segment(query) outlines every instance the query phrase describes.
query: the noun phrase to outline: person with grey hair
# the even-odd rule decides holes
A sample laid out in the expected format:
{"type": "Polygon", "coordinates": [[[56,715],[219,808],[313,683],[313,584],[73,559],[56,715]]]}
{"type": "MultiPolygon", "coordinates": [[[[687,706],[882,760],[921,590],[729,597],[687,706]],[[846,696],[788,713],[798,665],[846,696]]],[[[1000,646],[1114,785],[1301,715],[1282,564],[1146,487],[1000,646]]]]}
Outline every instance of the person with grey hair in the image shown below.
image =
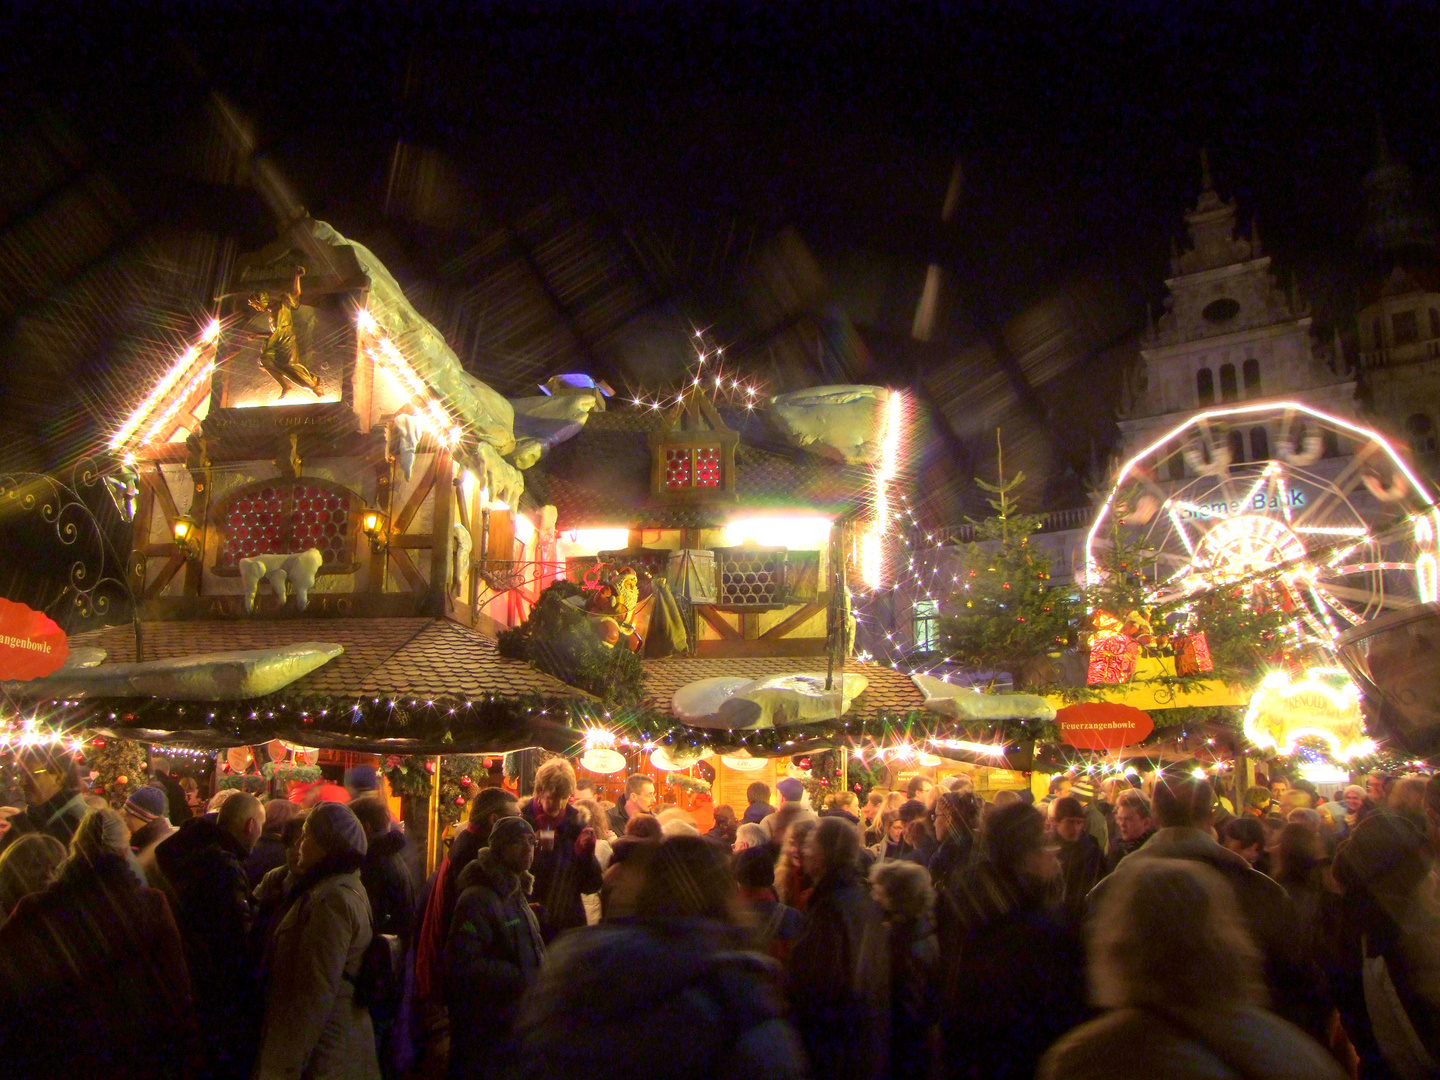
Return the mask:
{"type": "Polygon", "coordinates": [[[205,1076],[217,1080],[248,1080],[260,1008],[255,973],[258,961],[251,935],[255,912],[244,862],[263,832],[264,808],[257,798],[249,793],[232,791],[217,814],[191,818],[154,849],[155,864],[174,907],[192,977],[201,988],[225,987],[225,993],[202,993],[196,1000],[203,1030],[214,1036],[205,1041],[205,1076]]]}
{"type": "Polygon", "coordinates": [[[299,876],[288,910],[279,922],[267,953],[264,1018],[253,1080],[277,1080],[301,1077],[378,1080],[380,1074],[372,1022],[367,1008],[355,1000],[355,983],[372,936],[371,908],[359,874],[368,845],[365,829],[348,805],[322,801],[307,816],[300,844],[299,876]]]}
{"type": "Polygon", "coordinates": [[[190,982],[179,934],[163,892],[145,886],[129,847],[129,831],[119,814],[105,808],[88,813],[75,832],[70,851],[55,880],[42,891],[23,897],[0,929],[0,1055],[7,1077],[101,1076],[121,1079],[192,1074],[197,1052],[197,1029],[190,982]]]}
{"type": "Polygon", "coordinates": [[[1338,1080],[1346,1074],[1314,1039],[1264,1008],[1266,993],[1260,958],[1227,881],[1211,867],[1189,859],[1152,858],[1122,866],[1104,897],[1088,949],[1092,1002],[1106,1013],[1074,1030],[1044,1054],[1037,1077],[1041,1080],[1107,1080],[1115,1076],[1162,1074],[1171,1080],[1206,1080],[1216,1077],[1263,1077],[1269,1080],[1338,1080]]]}
{"type": "MultiPolygon", "coordinates": [[[[929,873],[921,866],[901,860],[875,864],[870,871],[871,894],[881,916],[867,924],[861,946],[859,979],[875,1019],[874,1076],[880,1078],[926,1077],[933,1074],[932,1031],[938,1019],[936,1009],[940,955],[933,921],[934,895],[929,873]]],[[[940,798],[955,797],[955,792],[945,792],[940,798]]]]}
{"type": "Polygon", "coordinates": [[[751,848],[761,848],[767,846],[767,837],[764,830],[757,823],[746,822],[737,826],[735,842],[732,846],[732,851],[736,854],[751,848]]]}

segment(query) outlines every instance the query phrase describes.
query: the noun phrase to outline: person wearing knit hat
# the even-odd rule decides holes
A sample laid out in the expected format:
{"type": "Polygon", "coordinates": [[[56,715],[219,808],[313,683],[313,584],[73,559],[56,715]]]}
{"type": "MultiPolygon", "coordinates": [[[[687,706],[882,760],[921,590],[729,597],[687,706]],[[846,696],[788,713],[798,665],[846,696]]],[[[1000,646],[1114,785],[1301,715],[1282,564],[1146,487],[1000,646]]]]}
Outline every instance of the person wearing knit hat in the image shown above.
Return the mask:
{"type": "Polygon", "coordinates": [[[526,897],[535,884],[529,871],[536,853],[536,831],[523,816],[497,819],[490,833],[487,846],[463,869],[457,880],[459,893],[444,951],[446,1003],[451,1021],[451,1056],[448,1076],[487,1078],[506,1073],[515,1061],[511,1034],[522,993],[537,977],[546,952],[541,927],[526,897]]]}
{"type": "Polygon", "coordinates": [[[373,935],[371,909],[359,872],[367,846],[365,829],[347,805],[335,802],[321,802],[310,811],[301,837],[299,875],[293,893],[295,900],[276,927],[268,954],[270,959],[258,1056],[253,1075],[261,1080],[273,1077],[326,1076],[379,1080],[380,1073],[370,1009],[355,1001],[355,981],[373,935]]]}
{"type": "Polygon", "coordinates": [[[133,791],[121,809],[121,815],[129,831],[129,845],[133,849],[149,883],[158,886],[161,878],[155,866],[154,851],[156,846],[177,831],[168,818],[169,800],[166,791],[156,786],[145,786],[133,791]]]}
{"type": "Polygon", "coordinates": [[[345,786],[352,798],[358,798],[378,792],[380,788],[380,783],[378,773],[374,766],[367,764],[357,764],[348,769],[345,775],[345,786]]]}

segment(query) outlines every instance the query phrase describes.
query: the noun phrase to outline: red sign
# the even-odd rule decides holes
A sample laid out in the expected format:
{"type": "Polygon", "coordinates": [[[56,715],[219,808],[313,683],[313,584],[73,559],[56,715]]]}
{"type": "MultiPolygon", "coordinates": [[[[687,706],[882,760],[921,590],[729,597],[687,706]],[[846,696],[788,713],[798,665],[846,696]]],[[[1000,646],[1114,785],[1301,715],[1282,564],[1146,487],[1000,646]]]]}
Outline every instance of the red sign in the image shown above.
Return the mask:
{"type": "Polygon", "coordinates": [[[22,604],[0,597],[0,680],[26,681],[49,675],[63,665],[68,655],[68,642],[65,634],[49,617],[22,604]]]}
{"type": "Polygon", "coordinates": [[[1116,750],[1139,743],[1154,731],[1153,721],[1148,714],[1132,706],[1102,702],[1084,702],[1064,707],[1056,712],[1056,718],[1061,730],[1061,741],[1077,749],[1092,750],[1116,750]]]}

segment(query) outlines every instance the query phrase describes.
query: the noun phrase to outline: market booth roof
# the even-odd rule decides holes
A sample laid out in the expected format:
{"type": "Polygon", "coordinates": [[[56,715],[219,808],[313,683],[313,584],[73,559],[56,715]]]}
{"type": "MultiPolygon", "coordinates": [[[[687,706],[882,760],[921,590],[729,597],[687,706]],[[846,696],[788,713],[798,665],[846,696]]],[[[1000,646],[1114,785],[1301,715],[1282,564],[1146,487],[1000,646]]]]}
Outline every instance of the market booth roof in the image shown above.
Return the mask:
{"type": "MultiPolygon", "coordinates": [[[[36,709],[69,726],[93,726],[161,742],[176,741],[222,746],[284,738],[308,745],[394,753],[429,752],[501,752],[539,744],[561,748],[573,745],[579,734],[565,726],[568,705],[595,701],[591,696],[521,662],[500,657],[494,640],[449,619],[428,617],[158,622],[143,625],[146,660],[166,661],[232,651],[273,649],[320,642],[341,646],[343,652],[275,692],[245,700],[216,701],[178,700],[155,696],[68,698],[69,702],[36,709]]],[[[134,663],[134,638],[128,625],[76,635],[71,648],[104,650],[97,673],[112,665],[134,663]]],[[[43,682],[10,685],[11,694],[39,704],[48,698],[43,682]]]]}

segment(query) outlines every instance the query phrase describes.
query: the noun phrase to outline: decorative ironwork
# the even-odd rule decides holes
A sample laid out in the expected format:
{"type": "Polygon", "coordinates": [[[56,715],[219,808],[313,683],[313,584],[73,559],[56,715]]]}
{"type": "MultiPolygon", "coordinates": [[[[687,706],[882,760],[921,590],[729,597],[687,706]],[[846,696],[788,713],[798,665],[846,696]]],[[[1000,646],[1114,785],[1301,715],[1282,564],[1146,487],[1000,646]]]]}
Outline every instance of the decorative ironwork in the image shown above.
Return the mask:
{"type": "Polygon", "coordinates": [[[718,572],[718,605],[727,608],[765,609],[784,606],[786,602],[786,550],[782,548],[774,549],[752,548],[723,548],[715,550],[718,572]]]}
{"type": "Polygon", "coordinates": [[[132,567],[127,557],[122,557],[84,496],[90,491],[102,491],[112,498],[122,519],[133,520],[133,500],[114,496],[117,488],[123,493],[134,489],[134,467],[120,464],[103,470],[94,458],[86,457],[75,462],[66,481],[46,473],[15,472],[0,476],[0,505],[36,514],[53,528],[58,542],[79,552],[81,539],[88,534],[92,542],[92,553],[77,556],[68,569],[61,594],[45,608],[48,615],[68,599],[71,612],[83,620],[105,615],[111,607],[110,590],[121,590],[130,602],[136,660],[144,659],[140,609],[130,578],[144,572],[143,557],[132,567]],[[107,571],[107,559],[110,565],[126,567],[124,577],[107,571]]]}
{"type": "Polygon", "coordinates": [[[520,561],[507,561],[483,560],[474,564],[476,573],[497,594],[520,588],[525,583],[527,563],[520,561]]]}

